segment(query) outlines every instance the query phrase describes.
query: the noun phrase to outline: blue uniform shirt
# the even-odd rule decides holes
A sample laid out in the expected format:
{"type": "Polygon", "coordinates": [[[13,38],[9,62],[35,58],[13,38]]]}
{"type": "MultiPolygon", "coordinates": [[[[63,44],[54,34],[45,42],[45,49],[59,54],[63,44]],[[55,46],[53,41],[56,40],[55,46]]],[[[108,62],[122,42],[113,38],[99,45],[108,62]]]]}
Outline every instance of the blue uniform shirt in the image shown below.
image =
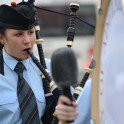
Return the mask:
{"type": "MultiPolygon", "coordinates": [[[[4,66],[4,72],[5,72],[4,76],[0,74],[0,124],[21,124],[22,122],[20,115],[19,105],[17,95],[17,88],[18,76],[14,71],[15,65],[17,64],[17,60],[16,60],[10,56],[4,51],[3,50],[4,66]]],[[[28,83],[32,89],[35,95],[38,106],[39,116],[42,117],[45,109],[45,101],[44,92],[42,84],[42,80],[40,76],[40,71],[36,66],[31,59],[32,58],[27,59],[22,61],[26,68],[23,73],[25,79],[28,83]]],[[[46,60],[46,64],[49,65],[50,61],[48,60],[46,60]]],[[[48,68],[49,69],[50,65],[48,68]]]]}
{"type": "MultiPolygon", "coordinates": [[[[5,72],[4,76],[0,74],[0,124],[21,124],[22,122],[20,115],[19,105],[17,95],[17,88],[18,76],[14,70],[15,67],[17,63],[17,60],[16,60],[10,56],[4,51],[3,50],[4,66],[4,72],[5,72]]],[[[25,79],[29,84],[33,91],[35,95],[36,99],[38,105],[39,117],[42,117],[45,109],[46,104],[45,101],[44,93],[41,76],[40,75],[40,71],[37,67],[33,62],[31,58],[27,59],[22,61],[26,68],[23,73],[25,79]]],[[[77,118],[73,123],[74,124],[89,124],[90,122],[90,101],[91,85],[91,81],[89,80],[84,87],[84,88],[77,100],[78,106],[77,111],[79,114],[77,118]]],[[[46,60],[47,69],[50,70],[50,61],[51,60],[47,59],[46,60]]],[[[71,86],[71,91],[73,92],[74,90],[71,86]]]]}

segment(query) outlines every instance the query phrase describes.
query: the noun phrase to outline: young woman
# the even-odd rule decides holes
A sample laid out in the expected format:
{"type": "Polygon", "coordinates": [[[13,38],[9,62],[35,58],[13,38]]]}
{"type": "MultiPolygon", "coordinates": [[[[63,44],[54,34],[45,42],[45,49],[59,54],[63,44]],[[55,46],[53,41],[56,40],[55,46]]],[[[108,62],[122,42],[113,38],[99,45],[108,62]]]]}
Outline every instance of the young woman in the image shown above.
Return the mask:
{"type": "MultiPolygon", "coordinates": [[[[2,5],[0,7],[0,42],[3,46],[4,47],[0,55],[3,59],[3,65],[1,64],[1,68],[4,68],[4,72],[0,70],[0,124],[41,124],[42,122],[41,118],[42,118],[45,111],[45,106],[46,106],[43,86],[42,81],[40,74],[40,70],[37,67],[33,62],[29,55],[26,51],[27,49],[31,51],[32,51],[33,46],[36,39],[35,35],[34,24],[35,21],[34,16],[34,10],[32,6],[27,2],[22,2],[14,6],[2,5]]],[[[61,96],[58,101],[54,115],[57,116],[60,121],[59,123],[63,124],[67,121],[74,120],[77,116],[76,107],[76,103],[71,103],[71,102],[67,97],[63,96],[61,96]],[[64,103],[71,105],[69,104],[72,104],[72,106],[68,106],[64,103]]],[[[50,69],[50,61],[46,60],[47,66],[48,64],[47,68],[50,69]]]]}

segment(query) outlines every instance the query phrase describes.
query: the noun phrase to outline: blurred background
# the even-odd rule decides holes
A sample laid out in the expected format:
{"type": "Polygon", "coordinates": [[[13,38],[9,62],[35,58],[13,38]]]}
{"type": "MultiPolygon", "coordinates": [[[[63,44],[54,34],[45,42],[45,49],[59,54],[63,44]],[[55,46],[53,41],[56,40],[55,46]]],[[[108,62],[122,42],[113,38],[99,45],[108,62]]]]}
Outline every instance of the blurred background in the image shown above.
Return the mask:
{"type": "MultiPolygon", "coordinates": [[[[41,38],[44,39],[43,46],[43,47],[45,58],[49,58],[50,59],[53,52],[57,49],[61,47],[66,47],[67,30],[69,26],[69,17],[61,15],[47,11],[42,10],[38,9],[38,13],[40,25],[41,31],[40,29],[41,38]]],[[[75,27],[75,35],[73,44],[72,48],[74,51],[76,55],[78,63],[79,73],[79,80],[81,80],[83,76],[85,70],[84,69],[88,66],[92,56],[93,52],[93,48],[94,36],[95,28],[92,27],[77,19],[76,18],[75,27]]],[[[35,0],[35,5],[39,6],[39,7],[55,11],[63,13],[70,14],[70,3],[78,3],[80,6],[78,11],[77,12],[77,16],[81,19],[94,26],[96,25],[97,16],[98,8],[100,1],[101,0],[35,0]]],[[[11,0],[0,0],[0,4],[9,4],[14,1],[11,0]]],[[[33,51],[36,56],[38,56],[37,48],[36,44],[34,47],[34,51],[33,51]]],[[[16,3],[21,2],[21,0],[14,0],[16,3]]],[[[26,1],[28,0],[24,0],[26,1]]]]}

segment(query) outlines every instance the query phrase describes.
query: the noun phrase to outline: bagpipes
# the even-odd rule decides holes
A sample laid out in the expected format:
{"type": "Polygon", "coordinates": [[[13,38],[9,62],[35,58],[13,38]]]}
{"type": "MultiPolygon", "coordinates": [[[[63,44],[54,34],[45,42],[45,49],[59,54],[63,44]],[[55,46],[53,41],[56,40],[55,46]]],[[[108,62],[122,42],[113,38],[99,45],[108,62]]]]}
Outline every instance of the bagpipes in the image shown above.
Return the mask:
{"type": "MultiPolygon", "coordinates": [[[[53,114],[55,110],[55,108],[57,104],[59,96],[62,94],[62,89],[56,86],[56,85],[52,79],[47,71],[46,66],[43,50],[42,45],[43,40],[41,39],[40,38],[40,29],[38,20],[38,16],[37,9],[40,8],[35,6],[34,5],[34,0],[29,0],[28,2],[34,6],[34,7],[35,13],[35,25],[36,35],[37,41],[36,41],[38,49],[39,54],[40,62],[39,61],[31,52],[27,50],[27,52],[30,56],[34,62],[38,67],[41,70],[42,74],[41,74],[44,90],[45,97],[46,101],[46,108],[45,113],[42,119],[41,119],[44,124],[50,124],[52,122],[54,124],[58,123],[57,122],[56,120],[56,123],[53,119],[53,114]]],[[[67,38],[67,42],[68,40],[67,46],[70,47],[72,46],[72,43],[74,39],[75,30],[74,25],[75,27],[75,19],[79,17],[76,16],[76,12],[79,8],[79,5],[77,4],[72,3],[71,5],[70,3],[70,8],[72,12],[71,13],[69,16],[70,16],[70,22],[69,27],[67,33],[68,31],[67,38]]],[[[0,45],[0,73],[4,75],[3,55],[2,54],[3,45],[1,43],[0,45]]],[[[76,98],[74,99],[78,99],[75,96],[75,95],[72,96],[76,98]]],[[[68,91],[66,88],[65,95],[67,91],[68,93],[68,91]]],[[[75,94],[79,95],[76,91],[75,94]]],[[[86,81],[85,79],[85,81],[84,84],[86,81]]],[[[83,86],[82,87],[83,89],[83,86]]]]}
{"type": "MultiPolygon", "coordinates": [[[[62,94],[62,89],[56,86],[56,85],[50,76],[46,68],[46,65],[43,51],[42,44],[40,44],[44,41],[41,39],[40,38],[40,28],[38,18],[38,14],[37,9],[41,9],[40,8],[35,6],[34,4],[34,0],[29,0],[28,2],[34,7],[35,13],[35,25],[36,35],[37,41],[36,41],[38,49],[39,54],[40,62],[39,61],[31,52],[27,50],[28,53],[34,62],[38,67],[41,71],[42,73],[41,75],[43,83],[44,91],[46,102],[46,108],[45,113],[42,119],[40,120],[42,120],[44,124],[51,124],[49,123],[53,122],[53,124],[55,124],[53,120],[52,122],[53,117],[53,114],[55,110],[55,108],[57,104],[59,96],[62,94]]],[[[75,31],[75,20],[76,18],[80,20],[94,28],[92,25],[82,20],[76,15],[76,11],[79,9],[79,5],[74,3],[70,4],[71,13],[69,15],[67,14],[63,14],[66,16],[70,16],[70,22],[69,27],[67,31],[67,46],[71,48],[72,47],[72,43],[74,39],[75,31]]],[[[3,57],[2,54],[3,45],[1,43],[0,46],[0,73],[4,75],[3,57]]],[[[82,78],[83,82],[80,86],[82,89],[92,69],[93,68],[89,67],[90,69],[88,70],[91,70],[86,73],[88,73],[86,77],[84,74],[83,80],[82,78]]],[[[80,93],[76,91],[77,89],[79,90],[78,86],[76,89],[75,87],[75,92],[73,96],[75,100],[76,100],[80,93]]],[[[67,89],[66,91],[68,91],[67,89]]]]}
{"type": "MultiPolygon", "coordinates": [[[[38,14],[37,9],[41,9],[40,8],[34,5],[35,0],[28,0],[28,2],[34,6],[35,14],[35,24],[36,40],[37,38],[36,42],[38,50],[40,62],[39,61],[31,52],[27,50],[28,55],[29,54],[33,61],[37,66],[40,70],[42,74],[41,74],[44,90],[45,97],[46,101],[46,108],[45,113],[42,119],[41,119],[44,124],[52,123],[53,124],[57,124],[58,122],[57,118],[53,117],[53,114],[55,110],[55,108],[57,104],[59,96],[62,94],[64,89],[62,89],[56,85],[50,76],[47,70],[47,69],[44,56],[42,45],[43,39],[40,38],[40,28],[38,18],[38,14]]],[[[70,6],[71,12],[69,16],[70,16],[70,20],[69,27],[67,31],[67,47],[69,47],[69,50],[72,46],[73,40],[74,40],[75,30],[75,19],[77,18],[81,20],[76,14],[76,12],[79,8],[79,5],[75,3],[71,3],[70,6]]],[[[72,97],[76,100],[80,94],[91,72],[93,67],[94,67],[94,62],[93,59],[89,67],[84,75],[82,80],[78,87],[75,88],[75,91],[72,97]]],[[[95,26],[93,26],[88,23],[84,21],[82,21],[89,25],[93,27],[95,26]]],[[[67,92],[69,91],[66,89],[64,93],[66,95],[67,92]]],[[[45,11],[47,11],[46,9],[45,11]]]]}

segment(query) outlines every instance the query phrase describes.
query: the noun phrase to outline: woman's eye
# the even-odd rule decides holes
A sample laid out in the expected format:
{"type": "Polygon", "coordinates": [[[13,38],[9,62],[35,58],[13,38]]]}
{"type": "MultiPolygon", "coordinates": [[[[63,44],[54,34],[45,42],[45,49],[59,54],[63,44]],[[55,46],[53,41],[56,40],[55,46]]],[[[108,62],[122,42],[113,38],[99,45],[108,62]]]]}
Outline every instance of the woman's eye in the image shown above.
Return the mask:
{"type": "Polygon", "coordinates": [[[15,36],[19,36],[18,37],[22,35],[22,33],[16,33],[15,36]]]}
{"type": "Polygon", "coordinates": [[[29,31],[29,33],[30,35],[34,33],[34,31],[29,31]]]}

